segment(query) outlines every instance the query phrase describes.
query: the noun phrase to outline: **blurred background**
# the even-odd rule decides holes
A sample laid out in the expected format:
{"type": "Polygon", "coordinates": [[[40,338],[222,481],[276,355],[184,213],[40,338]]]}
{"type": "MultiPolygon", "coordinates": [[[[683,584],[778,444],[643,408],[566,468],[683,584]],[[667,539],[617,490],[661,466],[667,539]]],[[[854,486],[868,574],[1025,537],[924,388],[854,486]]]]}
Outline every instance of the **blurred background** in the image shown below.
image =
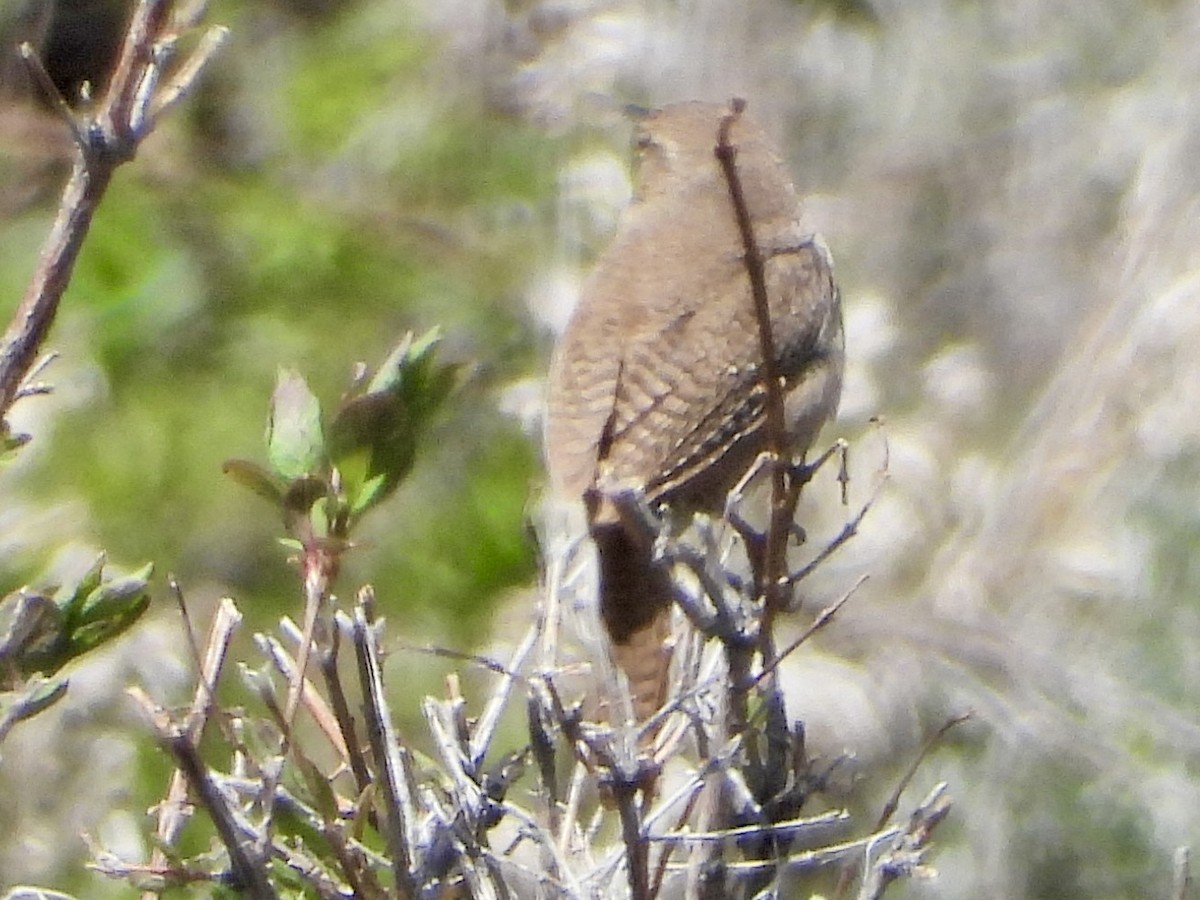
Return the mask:
{"type": "MultiPolygon", "coordinates": [[[[329,407],[346,387],[354,361],[378,362],[403,331],[442,324],[450,354],[472,370],[405,488],[370,519],[343,584],[375,583],[395,637],[465,649],[500,646],[528,620],[538,575],[527,523],[541,480],[536,419],[552,339],[628,196],[626,105],[741,96],[784,148],[810,220],[832,246],[845,299],[849,369],[841,417],[825,434],[851,440],[851,501],[861,504],[886,461],[888,482],[859,534],[805,586],[805,617],[831,602],[866,572],[871,580],[786,673],[791,714],[805,719],[815,753],[853,752],[862,781],[846,798],[869,823],[928,733],[954,712],[976,712],[920,770],[908,801],[948,779],[957,806],[936,840],[938,879],[901,886],[899,897],[1167,897],[1174,849],[1200,837],[1200,564],[1200,164],[1200,2],[1104,0],[768,0],[676,2],[217,0],[208,19],[231,27],[231,40],[195,93],[119,174],[97,217],[53,335],[55,394],[19,404],[15,424],[35,439],[0,475],[0,590],[58,581],[82,570],[101,547],[118,568],[150,562],[177,575],[199,619],[220,595],[231,594],[257,629],[300,604],[272,510],[220,475],[226,457],[261,458],[267,402],[279,365],[299,367],[329,407]]],[[[85,831],[112,850],[143,857],[144,810],[161,795],[168,771],[122,696],[128,683],[148,683],[165,703],[184,703],[190,681],[177,617],[160,580],[156,610],[115,647],[75,668],[67,701],[9,735],[0,765],[0,885],[29,881],[103,898],[126,890],[83,873],[85,831]]],[[[122,0],[5,1],[0,7],[0,302],[15,309],[50,223],[71,154],[64,126],[32,97],[13,46],[33,41],[66,97],[102,79],[129,6],[122,0]]],[[[803,520],[814,542],[829,538],[847,517],[831,477],[807,491],[803,520]]],[[[394,653],[391,680],[416,693],[440,689],[428,658],[394,653]]]]}

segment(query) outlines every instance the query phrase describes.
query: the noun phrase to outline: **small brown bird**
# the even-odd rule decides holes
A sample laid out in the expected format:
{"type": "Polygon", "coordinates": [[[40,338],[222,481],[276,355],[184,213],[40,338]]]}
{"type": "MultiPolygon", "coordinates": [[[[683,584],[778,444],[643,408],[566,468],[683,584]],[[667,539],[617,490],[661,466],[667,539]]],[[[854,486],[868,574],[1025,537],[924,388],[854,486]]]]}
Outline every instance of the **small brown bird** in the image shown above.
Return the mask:
{"type": "MultiPolygon", "coordinates": [[[[668,573],[651,563],[650,549],[623,528],[609,499],[617,489],[634,488],[651,504],[689,511],[721,512],[728,492],[766,445],[760,340],[744,250],[728,183],[715,154],[720,124],[730,110],[722,104],[682,103],[651,112],[641,121],[636,142],[635,194],[614,239],[597,262],[557,348],[551,374],[544,448],[553,495],[587,503],[589,531],[598,551],[600,609],[616,661],[629,679],[637,717],[646,718],[663,702],[669,664],[666,646],[672,588],[668,573]]],[[[829,254],[820,238],[802,228],[798,198],[786,168],[762,131],[743,114],[734,121],[728,141],[736,147],[736,166],[765,270],[778,375],[783,381],[789,449],[796,458],[802,456],[839,403],[844,356],[841,304],[829,254]]]]}

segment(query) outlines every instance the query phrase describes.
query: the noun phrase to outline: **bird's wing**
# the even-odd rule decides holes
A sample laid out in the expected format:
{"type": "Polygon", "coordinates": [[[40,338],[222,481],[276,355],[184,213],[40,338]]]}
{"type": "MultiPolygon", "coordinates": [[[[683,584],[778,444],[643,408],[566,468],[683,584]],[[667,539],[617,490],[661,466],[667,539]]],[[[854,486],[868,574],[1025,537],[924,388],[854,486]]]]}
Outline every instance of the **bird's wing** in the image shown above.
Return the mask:
{"type": "MultiPolygon", "coordinates": [[[[605,466],[615,484],[636,483],[650,499],[695,494],[707,508],[717,504],[763,446],[765,391],[761,382],[761,343],[748,276],[740,256],[726,258],[719,274],[710,273],[695,286],[694,300],[654,332],[641,334],[626,343],[617,377],[605,466]],[[714,490],[721,496],[702,500],[714,490]]],[[[789,390],[804,379],[827,380],[831,373],[820,351],[825,311],[835,307],[832,273],[821,246],[806,242],[769,255],[765,267],[777,361],[775,369],[789,390]]],[[[795,453],[804,451],[829,411],[825,403],[818,421],[791,434],[795,453]]]]}

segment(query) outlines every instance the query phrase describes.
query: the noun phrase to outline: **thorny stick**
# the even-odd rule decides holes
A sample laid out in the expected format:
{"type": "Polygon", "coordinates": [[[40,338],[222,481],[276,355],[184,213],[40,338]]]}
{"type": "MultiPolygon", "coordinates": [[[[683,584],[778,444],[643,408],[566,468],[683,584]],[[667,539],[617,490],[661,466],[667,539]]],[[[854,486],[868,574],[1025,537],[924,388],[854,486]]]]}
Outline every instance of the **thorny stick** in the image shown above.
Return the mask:
{"type": "Polygon", "coordinates": [[[314,541],[305,545],[301,566],[304,576],[305,612],[304,626],[295,669],[289,682],[289,689],[281,723],[282,732],[276,762],[264,769],[262,801],[264,824],[261,835],[261,850],[265,851],[270,841],[274,801],[292,742],[292,732],[299,703],[304,691],[307,668],[319,616],[329,599],[330,586],[338,570],[340,560],[338,548],[319,541],[314,541]]]}
{"type": "Polygon", "coordinates": [[[225,846],[236,883],[256,900],[273,900],[276,896],[262,863],[267,857],[251,858],[247,841],[243,840],[242,831],[222,791],[212,780],[199,757],[196,748],[185,727],[181,727],[139,687],[135,686],[128,689],[127,693],[138,705],[161,743],[175,758],[177,766],[207,812],[225,846]]]}
{"type": "Polygon", "coordinates": [[[876,825],[876,830],[881,830],[894,814],[899,804],[900,796],[907,787],[921,765],[932,750],[936,748],[950,731],[959,725],[969,721],[973,716],[971,710],[951,717],[935,732],[927,738],[917,755],[885,804],[876,825]]]}
{"type": "MultiPolygon", "coordinates": [[[[241,613],[229,598],[224,598],[219,604],[212,620],[203,656],[198,658],[197,686],[183,735],[195,745],[199,742],[214,702],[214,693],[233,634],[242,619],[241,613]]],[[[173,773],[166,796],[159,806],[157,836],[159,845],[153,853],[150,865],[154,867],[166,867],[167,861],[163,848],[173,845],[187,820],[187,782],[182,770],[177,768],[173,773]]],[[[142,900],[154,897],[153,893],[145,892],[142,900]]]]}
{"type": "Polygon", "coordinates": [[[762,671],[754,678],[756,684],[776,669],[785,659],[818,631],[827,626],[838,612],[868,579],[869,575],[863,574],[835,603],[823,609],[805,631],[773,659],[764,662],[762,671]]]}
{"type": "Polygon", "coordinates": [[[406,769],[407,749],[401,746],[393,725],[384,695],[373,612],[374,594],[368,587],[360,590],[353,618],[353,637],[360,678],[364,693],[368,738],[377,763],[380,786],[386,810],[385,835],[391,854],[391,862],[397,891],[402,898],[416,897],[417,887],[413,873],[412,852],[416,845],[410,784],[406,769]]]}
{"type": "Polygon", "coordinates": [[[291,732],[302,693],[318,619],[330,596],[330,587],[337,571],[339,562],[337,550],[318,543],[305,549],[302,564],[304,577],[305,615],[300,645],[298,650],[295,670],[289,684],[289,691],[284,711],[284,733],[282,738],[280,755],[285,757],[291,740],[291,732]]]}
{"type": "MultiPolygon", "coordinates": [[[[930,753],[944,738],[949,731],[972,718],[973,713],[968,711],[950,718],[935,732],[926,739],[921,748],[885,803],[875,827],[875,831],[881,831],[894,814],[899,804],[900,796],[910,783],[921,765],[930,753]]],[[[852,864],[845,867],[840,875],[834,894],[835,899],[845,896],[850,884],[858,870],[856,865],[852,864]]]]}

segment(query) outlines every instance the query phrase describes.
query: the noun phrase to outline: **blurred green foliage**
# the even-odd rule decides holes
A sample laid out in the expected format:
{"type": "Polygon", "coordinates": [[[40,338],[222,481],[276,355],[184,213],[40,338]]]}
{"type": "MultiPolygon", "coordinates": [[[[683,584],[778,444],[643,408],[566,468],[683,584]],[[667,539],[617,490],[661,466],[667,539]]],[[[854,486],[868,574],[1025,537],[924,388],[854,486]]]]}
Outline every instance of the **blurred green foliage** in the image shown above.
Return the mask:
{"type": "MultiPolygon", "coordinates": [[[[38,510],[66,501],[87,514],[38,536],[22,533],[21,551],[0,558],[0,594],[40,580],[60,547],[73,543],[104,549],[114,561],[150,560],[176,574],[185,592],[229,593],[247,615],[246,634],[302,609],[297,573],[288,560],[282,517],[220,472],[227,458],[267,459],[262,442],[273,385],[281,367],[300,372],[333,419],[358,361],[378,364],[407,332],[442,327],[439,356],[461,373],[459,390],[416,449],[406,443],[387,458],[387,471],[412,477],[389,482],[367,502],[363,537],[348,555],[339,594],[348,595],[363,581],[376,584],[384,614],[401,619],[403,639],[468,648],[484,636],[498,597],[534,579],[534,553],[523,528],[527,499],[538,469],[533,442],[498,412],[497,396],[509,383],[536,372],[542,361],[522,297],[539,248],[549,245],[555,147],[543,134],[491,106],[488,84],[437,75],[438,46],[414,10],[383,3],[311,4],[215,2],[208,19],[229,26],[232,39],[191,96],[116,177],[94,221],[49,343],[63,358],[43,375],[58,387],[54,399],[21,401],[59,409],[26,429],[34,435],[5,484],[6,500],[38,510]]],[[[41,145],[9,147],[16,130],[0,137],[0,308],[15,308],[49,228],[71,148],[48,115],[28,109],[41,145]]],[[[162,795],[167,769],[148,741],[129,809],[144,809],[162,795]]],[[[121,896],[129,887],[100,881],[76,867],[54,885],[87,896],[121,896]]]]}
{"type": "MultiPolygon", "coordinates": [[[[401,529],[377,529],[379,568],[359,565],[355,574],[410,604],[430,604],[416,617],[470,639],[464,623],[481,624],[499,591],[533,577],[533,557],[521,530],[535,450],[495,413],[495,390],[530,371],[536,357],[520,294],[543,231],[551,172],[544,137],[486,107],[483,91],[466,84],[445,92],[427,70],[435,48],[412,13],[365,4],[302,21],[268,5],[219,5],[211,18],[231,26],[234,38],[198,97],[120,174],[99,212],[64,304],[54,343],[71,361],[94,364],[87,399],[34,439],[35,473],[20,486],[29,499],[84,498],[91,517],[75,536],[106,548],[115,559],[152,558],[179,574],[183,584],[220,576],[261,625],[296,604],[282,551],[261,565],[281,522],[219,475],[223,458],[257,455],[276,368],[300,368],[318,395],[336,401],[355,360],[379,360],[406,330],[442,323],[448,335],[449,355],[474,366],[470,390],[482,398],[453,413],[416,473],[427,482],[377,515],[404,517],[401,529]]],[[[11,299],[34,264],[28,237],[49,223],[42,207],[3,223],[0,279],[11,299]]]]}

